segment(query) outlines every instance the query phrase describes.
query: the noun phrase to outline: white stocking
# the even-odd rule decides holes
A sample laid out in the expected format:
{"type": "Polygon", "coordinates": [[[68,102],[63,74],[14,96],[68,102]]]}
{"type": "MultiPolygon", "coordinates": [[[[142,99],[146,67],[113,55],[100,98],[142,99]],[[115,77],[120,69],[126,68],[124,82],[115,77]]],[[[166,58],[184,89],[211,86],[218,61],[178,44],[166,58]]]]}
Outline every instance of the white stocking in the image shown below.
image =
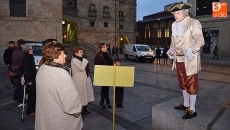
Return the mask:
{"type": "Polygon", "coordinates": [[[194,110],[192,111],[195,112],[195,108],[196,100],[197,95],[190,95],[190,110],[194,110]]]}
{"type": "Polygon", "coordinates": [[[186,90],[182,90],[184,101],[183,105],[186,107],[189,107],[190,105],[189,98],[190,94],[189,93],[188,94],[186,90]]]}

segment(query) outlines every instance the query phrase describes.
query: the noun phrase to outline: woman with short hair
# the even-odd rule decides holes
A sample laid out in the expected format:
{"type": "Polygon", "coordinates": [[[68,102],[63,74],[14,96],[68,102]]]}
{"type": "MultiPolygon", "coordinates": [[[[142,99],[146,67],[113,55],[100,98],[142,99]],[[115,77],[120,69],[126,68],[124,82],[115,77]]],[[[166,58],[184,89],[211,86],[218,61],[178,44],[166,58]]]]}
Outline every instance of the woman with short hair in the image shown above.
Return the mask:
{"type": "Polygon", "coordinates": [[[36,96],[36,84],[35,79],[37,71],[36,70],[33,54],[33,50],[32,46],[26,45],[23,48],[22,52],[23,52],[22,69],[22,70],[24,77],[24,83],[26,86],[26,90],[28,94],[28,103],[26,111],[26,114],[31,116],[35,116],[35,112],[36,96]]]}
{"type": "Polygon", "coordinates": [[[68,68],[64,66],[66,54],[65,56],[64,51],[64,47],[62,43],[51,42],[46,44],[43,48],[42,52],[44,57],[46,61],[39,69],[37,73],[36,80],[37,85],[36,88],[36,106],[35,129],[38,130],[44,129],[49,130],[81,130],[83,126],[81,114],[82,106],[79,100],[78,93],[75,84],[70,75],[68,68]]]}
{"type": "Polygon", "coordinates": [[[94,96],[91,79],[90,76],[90,69],[88,63],[90,62],[85,58],[83,56],[83,52],[82,48],[76,46],[76,47],[73,48],[73,57],[71,61],[72,77],[76,85],[77,91],[78,89],[79,97],[80,101],[83,107],[82,114],[83,117],[88,116],[86,115],[90,113],[87,108],[88,103],[94,101],[94,96]]]}

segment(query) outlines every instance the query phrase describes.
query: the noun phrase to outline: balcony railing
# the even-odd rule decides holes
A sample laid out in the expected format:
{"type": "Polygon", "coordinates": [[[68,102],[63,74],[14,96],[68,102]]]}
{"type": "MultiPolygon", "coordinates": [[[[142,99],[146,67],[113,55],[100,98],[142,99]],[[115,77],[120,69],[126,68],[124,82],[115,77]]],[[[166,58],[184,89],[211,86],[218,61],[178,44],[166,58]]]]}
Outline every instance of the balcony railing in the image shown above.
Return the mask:
{"type": "Polygon", "coordinates": [[[119,16],[119,21],[125,21],[125,16],[119,16]]]}
{"type": "Polygon", "coordinates": [[[75,8],[73,8],[63,7],[63,15],[66,15],[76,17],[78,16],[78,10],[75,8]]]}
{"type": "Polygon", "coordinates": [[[88,16],[91,17],[96,17],[97,15],[97,10],[93,9],[95,10],[88,10],[88,16]]]}
{"type": "Polygon", "coordinates": [[[108,11],[103,11],[103,13],[102,17],[105,18],[110,18],[110,12],[108,11]]]}

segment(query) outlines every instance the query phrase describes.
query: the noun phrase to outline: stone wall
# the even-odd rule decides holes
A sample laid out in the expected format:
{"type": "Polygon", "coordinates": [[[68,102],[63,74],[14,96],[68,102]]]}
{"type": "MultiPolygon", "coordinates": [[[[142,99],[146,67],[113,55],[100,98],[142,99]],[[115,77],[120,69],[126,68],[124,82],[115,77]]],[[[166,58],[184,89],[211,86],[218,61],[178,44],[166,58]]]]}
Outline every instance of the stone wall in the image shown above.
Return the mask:
{"type": "MultiPolygon", "coordinates": [[[[63,19],[68,19],[73,21],[77,24],[78,30],[78,38],[86,42],[95,46],[96,46],[100,43],[109,43],[114,46],[115,42],[115,1],[101,0],[77,0],[78,17],[74,17],[65,15],[63,15],[63,19]],[[97,13],[96,17],[88,17],[88,14],[89,4],[93,4],[95,5],[95,9],[97,13]],[[103,6],[107,6],[109,7],[110,17],[108,18],[103,18],[103,6]],[[95,22],[95,26],[90,26],[90,21],[94,21],[95,22]],[[104,27],[104,22],[108,22],[108,27],[104,27]]],[[[135,42],[135,34],[134,32],[136,16],[136,7],[135,0],[125,0],[125,3],[119,3],[119,0],[117,0],[116,3],[116,39],[116,44],[118,44],[119,42],[119,36],[124,36],[128,38],[131,44],[135,42]],[[124,11],[125,13],[125,20],[123,21],[119,21],[119,11],[124,11]],[[125,29],[119,29],[119,25],[123,25],[125,29]]]]}
{"type": "MultiPolygon", "coordinates": [[[[55,38],[61,41],[62,39],[62,24],[61,26],[62,18],[62,1],[58,0],[34,0],[26,1],[26,17],[11,17],[10,15],[9,0],[1,0],[0,13],[0,33],[1,37],[0,38],[0,54],[2,57],[4,50],[8,47],[8,43],[11,39],[12,40],[16,42],[19,39],[25,39],[23,40],[31,39],[35,41],[42,41],[48,38],[55,38]]],[[[0,58],[0,59],[0,64],[4,63],[2,58],[0,58]]]]}

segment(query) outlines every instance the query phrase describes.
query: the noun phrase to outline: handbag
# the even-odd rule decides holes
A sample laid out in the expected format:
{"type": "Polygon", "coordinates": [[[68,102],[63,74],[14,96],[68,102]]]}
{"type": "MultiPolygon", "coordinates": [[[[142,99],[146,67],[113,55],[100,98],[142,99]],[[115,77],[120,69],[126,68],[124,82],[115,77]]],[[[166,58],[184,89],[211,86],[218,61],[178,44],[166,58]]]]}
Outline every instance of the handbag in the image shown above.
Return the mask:
{"type": "Polygon", "coordinates": [[[13,78],[17,78],[21,77],[22,73],[22,71],[20,67],[21,66],[11,66],[10,68],[9,66],[8,73],[8,77],[13,78]]]}

